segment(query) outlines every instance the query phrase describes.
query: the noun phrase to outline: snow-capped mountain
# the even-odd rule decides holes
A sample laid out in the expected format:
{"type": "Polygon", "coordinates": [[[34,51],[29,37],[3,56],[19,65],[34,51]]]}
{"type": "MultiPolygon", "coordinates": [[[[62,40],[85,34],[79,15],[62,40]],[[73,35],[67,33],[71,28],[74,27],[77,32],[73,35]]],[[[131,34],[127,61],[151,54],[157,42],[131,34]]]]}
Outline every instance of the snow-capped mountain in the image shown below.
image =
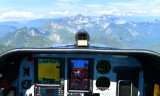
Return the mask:
{"type": "Polygon", "coordinates": [[[0,44],[5,46],[24,47],[41,47],[52,46],[56,44],[62,44],[73,43],[73,45],[75,40],[74,36],[76,32],[80,29],[85,29],[89,33],[91,38],[90,42],[92,43],[99,44],[108,45],[112,47],[121,48],[133,48],[140,49],[147,48],[148,45],[151,50],[151,45],[157,46],[158,45],[155,45],[160,43],[160,34],[159,36],[160,30],[160,23],[158,19],[153,22],[139,22],[137,23],[132,21],[128,21],[123,19],[118,18],[114,16],[109,15],[97,16],[84,16],[80,14],[79,15],[73,16],[64,17],[55,19],[47,19],[39,20],[26,21],[26,22],[30,22],[29,28],[28,26],[17,29],[15,31],[7,33],[6,35],[1,38],[0,44]],[[40,22],[37,27],[36,25],[35,27],[36,22],[40,22]],[[31,25],[30,23],[35,23],[31,25]]]}

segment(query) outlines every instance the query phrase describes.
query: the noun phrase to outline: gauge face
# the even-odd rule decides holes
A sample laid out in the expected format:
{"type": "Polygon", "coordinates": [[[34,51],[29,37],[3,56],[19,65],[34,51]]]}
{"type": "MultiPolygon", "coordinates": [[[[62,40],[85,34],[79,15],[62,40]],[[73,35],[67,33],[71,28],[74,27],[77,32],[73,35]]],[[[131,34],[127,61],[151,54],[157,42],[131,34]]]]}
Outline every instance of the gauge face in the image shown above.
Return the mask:
{"type": "Polygon", "coordinates": [[[110,62],[106,60],[102,60],[98,62],[96,67],[97,71],[101,74],[106,74],[110,71],[111,67],[110,62]]]}
{"type": "Polygon", "coordinates": [[[107,77],[101,76],[103,77],[99,77],[96,82],[96,86],[98,89],[103,91],[108,89],[110,85],[110,81],[107,77]]]}
{"type": "Polygon", "coordinates": [[[22,88],[23,89],[27,89],[31,87],[31,80],[25,80],[23,81],[22,82],[22,86],[21,84],[22,88]]]}

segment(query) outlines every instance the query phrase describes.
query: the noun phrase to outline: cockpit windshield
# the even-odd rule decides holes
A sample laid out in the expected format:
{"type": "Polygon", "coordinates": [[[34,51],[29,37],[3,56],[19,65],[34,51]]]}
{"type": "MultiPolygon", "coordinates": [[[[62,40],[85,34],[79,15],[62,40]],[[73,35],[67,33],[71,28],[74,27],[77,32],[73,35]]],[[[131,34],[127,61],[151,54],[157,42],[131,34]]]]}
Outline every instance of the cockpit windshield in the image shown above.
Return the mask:
{"type": "Polygon", "coordinates": [[[79,29],[83,29],[87,31],[90,35],[90,45],[97,46],[108,46],[113,48],[126,49],[142,49],[155,51],[160,53],[160,9],[159,4],[160,6],[160,0],[0,0],[0,53],[1,53],[10,49],[17,48],[38,48],[51,47],[57,45],[64,45],[75,44],[75,37],[74,37],[76,33],[79,29]]]}

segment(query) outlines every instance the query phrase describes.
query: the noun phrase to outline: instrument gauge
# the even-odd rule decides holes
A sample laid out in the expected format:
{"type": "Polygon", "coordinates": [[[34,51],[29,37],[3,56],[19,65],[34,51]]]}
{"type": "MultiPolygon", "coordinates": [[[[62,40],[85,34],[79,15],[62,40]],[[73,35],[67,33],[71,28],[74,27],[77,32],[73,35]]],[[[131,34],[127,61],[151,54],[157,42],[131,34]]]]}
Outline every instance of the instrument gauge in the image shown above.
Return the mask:
{"type": "Polygon", "coordinates": [[[107,77],[101,76],[103,77],[99,77],[96,82],[96,86],[99,90],[103,91],[108,89],[110,86],[110,81],[107,77]]]}
{"type": "Polygon", "coordinates": [[[98,62],[96,66],[97,71],[101,74],[106,74],[110,71],[111,67],[111,65],[109,61],[105,60],[102,60],[98,61],[98,62]]]}

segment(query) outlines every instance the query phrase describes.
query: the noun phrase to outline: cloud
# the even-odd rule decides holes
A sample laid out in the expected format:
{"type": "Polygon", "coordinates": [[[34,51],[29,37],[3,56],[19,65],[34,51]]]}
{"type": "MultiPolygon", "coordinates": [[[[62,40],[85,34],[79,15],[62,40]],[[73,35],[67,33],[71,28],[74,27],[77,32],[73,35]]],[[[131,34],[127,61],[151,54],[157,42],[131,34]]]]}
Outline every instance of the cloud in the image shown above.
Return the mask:
{"type": "Polygon", "coordinates": [[[7,11],[9,12],[5,12],[1,14],[0,15],[0,21],[6,21],[17,20],[21,20],[24,19],[22,20],[30,19],[41,18],[44,16],[40,15],[36,15],[30,12],[16,11],[7,11]]]}
{"type": "Polygon", "coordinates": [[[66,15],[70,13],[71,12],[67,10],[65,11],[53,11],[49,12],[49,14],[54,15],[66,15]]]}
{"type": "Polygon", "coordinates": [[[149,11],[154,14],[159,14],[160,16],[160,9],[156,9],[149,11]]]}
{"type": "Polygon", "coordinates": [[[64,3],[73,2],[71,3],[75,2],[76,3],[81,1],[83,0],[75,0],[77,1],[69,0],[58,0],[56,1],[64,3]]]}
{"type": "Polygon", "coordinates": [[[160,16],[160,9],[152,9],[148,10],[136,10],[128,12],[128,14],[136,15],[145,16],[160,16]]]}
{"type": "Polygon", "coordinates": [[[99,7],[103,7],[105,5],[95,4],[89,4],[84,6],[87,6],[85,7],[94,8],[99,7]]]}
{"type": "Polygon", "coordinates": [[[134,9],[130,10],[126,9],[127,10],[119,9],[110,9],[99,11],[94,12],[100,15],[107,14],[105,15],[109,15],[124,16],[160,16],[160,8],[156,7],[158,8],[146,10],[147,9],[134,9]]]}
{"type": "Polygon", "coordinates": [[[109,5],[120,7],[121,7],[124,8],[122,7],[127,8],[132,8],[137,7],[143,5],[141,3],[137,2],[121,2],[119,3],[109,3],[109,5]]]}
{"type": "Polygon", "coordinates": [[[114,9],[110,10],[103,10],[96,13],[101,14],[103,14],[112,15],[116,13],[119,13],[119,10],[117,9],[114,9]]]}
{"type": "Polygon", "coordinates": [[[69,7],[72,6],[68,3],[56,3],[54,4],[58,7],[69,7]]]}
{"type": "Polygon", "coordinates": [[[135,0],[137,1],[133,1],[130,5],[131,6],[127,6],[127,2],[126,5],[124,4],[127,8],[126,7],[126,12],[133,15],[148,16],[160,16],[160,9],[159,4],[160,6],[160,0],[135,0]]]}
{"type": "Polygon", "coordinates": [[[1,16],[2,18],[6,17],[13,18],[30,18],[35,16],[30,12],[22,12],[14,11],[10,11],[8,12],[2,13],[1,16]]]}

